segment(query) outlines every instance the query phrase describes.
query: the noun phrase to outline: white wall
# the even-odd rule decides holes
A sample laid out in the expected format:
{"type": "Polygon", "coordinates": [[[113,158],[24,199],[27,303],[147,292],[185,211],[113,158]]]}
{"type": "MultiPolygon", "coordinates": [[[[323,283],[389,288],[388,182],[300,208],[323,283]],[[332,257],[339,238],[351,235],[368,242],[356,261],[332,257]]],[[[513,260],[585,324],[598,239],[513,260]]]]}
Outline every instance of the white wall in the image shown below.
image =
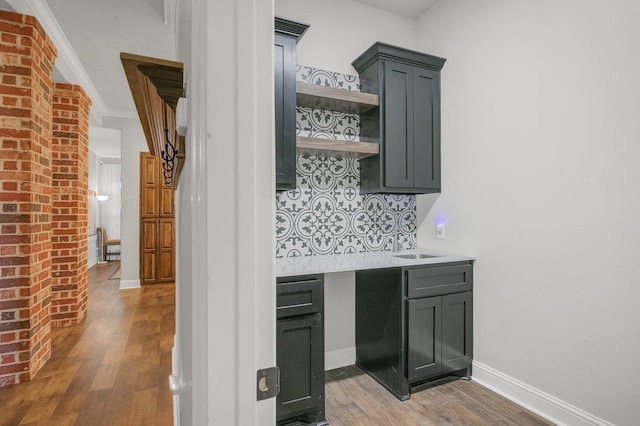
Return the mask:
{"type": "MultiPolygon", "coordinates": [[[[306,0],[275,0],[275,10],[276,16],[307,23],[310,27],[297,45],[297,64],[353,75],[358,75],[351,65],[352,61],[378,40],[384,42],[407,48],[414,49],[416,44],[416,24],[414,20],[348,0],[330,0],[321,2],[306,0]]],[[[328,274],[325,278],[325,307],[326,311],[325,334],[325,357],[327,370],[355,363],[355,273],[348,274],[328,274]]]]}
{"type": "Polygon", "coordinates": [[[355,364],[356,355],[355,346],[355,271],[324,274],[324,302],[325,362],[325,370],[329,370],[355,364]]]}
{"type": "Polygon", "coordinates": [[[433,197],[418,198],[423,222],[418,234],[418,245],[476,255],[475,280],[475,360],[602,419],[620,425],[637,424],[640,413],[640,311],[637,304],[640,299],[640,139],[640,48],[640,3],[631,1],[590,1],[461,0],[439,2],[418,20],[418,49],[448,58],[442,73],[442,193],[424,218],[433,197]],[[435,218],[444,217],[447,223],[446,240],[434,240],[435,218]]]}
{"type": "Polygon", "coordinates": [[[139,286],[139,160],[140,151],[148,152],[147,146],[143,131],[139,120],[105,118],[104,126],[121,130],[121,165],[122,181],[121,204],[121,288],[134,287],[139,286]]]}
{"type": "Polygon", "coordinates": [[[91,151],[89,151],[88,162],[88,188],[89,192],[88,197],[88,222],[87,231],[88,235],[92,235],[96,234],[96,229],[98,217],[98,200],[94,197],[97,195],[98,185],[98,169],[99,161],[97,156],[91,151]]]}
{"type": "Polygon", "coordinates": [[[95,233],[88,236],[87,241],[87,267],[90,268],[98,262],[99,255],[99,251],[97,234],[95,233]]]}
{"type": "Polygon", "coordinates": [[[297,64],[353,75],[357,74],[350,63],[355,59],[376,41],[381,41],[413,49],[416,41],[416,24],[414,20],[396,15],[386,11],[348,0],[328,0],[324,1],[306,0],[275,0],[275,12],[276,16],[307,23],[310,27],[297,45],[297,64]]]}

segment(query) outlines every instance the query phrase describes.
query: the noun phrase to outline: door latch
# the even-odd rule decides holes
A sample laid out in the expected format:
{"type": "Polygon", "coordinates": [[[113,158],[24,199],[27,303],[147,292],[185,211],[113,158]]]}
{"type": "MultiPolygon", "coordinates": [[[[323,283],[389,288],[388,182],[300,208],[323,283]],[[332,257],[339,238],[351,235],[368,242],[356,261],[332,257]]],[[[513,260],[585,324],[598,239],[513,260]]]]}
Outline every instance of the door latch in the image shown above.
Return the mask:
{"type": "Polygon", "coordinates": [[[257,370],[257,400],[259,401],[275,397],[279,394],[280,388],[280,371],[278,366],[257,370]]]}

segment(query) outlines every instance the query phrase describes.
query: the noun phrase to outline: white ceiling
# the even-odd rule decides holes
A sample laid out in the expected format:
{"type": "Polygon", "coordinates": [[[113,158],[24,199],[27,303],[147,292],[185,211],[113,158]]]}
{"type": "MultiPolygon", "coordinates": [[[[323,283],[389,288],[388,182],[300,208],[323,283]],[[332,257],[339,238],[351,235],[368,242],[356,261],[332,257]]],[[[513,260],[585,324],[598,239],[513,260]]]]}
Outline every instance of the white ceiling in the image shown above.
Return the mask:
{"type": "Polygon", "coordinates": [[[439,0],[354,0],[354,1],[392,12],[396,14],[415,19],[417,18],[439,0]]]}
{"type": "Polygon", "coordinates": [[[175,59],[175,38],[170,28],[164,21],[164,0],[45,0],[107,107],[106,115],[123,116],[136,112],[119,56],[121,52],[125,52],[171,60],[175,59]]]}

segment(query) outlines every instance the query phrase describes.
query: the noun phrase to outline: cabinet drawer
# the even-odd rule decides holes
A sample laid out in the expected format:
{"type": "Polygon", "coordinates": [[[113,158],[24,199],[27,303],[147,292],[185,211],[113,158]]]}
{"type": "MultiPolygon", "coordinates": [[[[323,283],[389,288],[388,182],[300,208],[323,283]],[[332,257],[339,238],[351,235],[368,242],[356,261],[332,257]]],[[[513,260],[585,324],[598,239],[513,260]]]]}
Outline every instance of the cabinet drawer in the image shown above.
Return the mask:
{"type": "Polygon", "coordinates": [[[306,277],[292,277],[295,279],[290,281],[289,278],[278,279],[277,288],[277,318],[301,315],[319,312],[323,312],[323,280],[322,276],[308,276],[306,277]]]}
{"type": "Polygon", "coordinates": [[[407,298],[413,298],[428,297],[468,291],[472,288],[472,264],[464,264],[466,265],[444,266],[440,266],[424,268],[410,269],[406,271],[407,285],[407,298]]]}

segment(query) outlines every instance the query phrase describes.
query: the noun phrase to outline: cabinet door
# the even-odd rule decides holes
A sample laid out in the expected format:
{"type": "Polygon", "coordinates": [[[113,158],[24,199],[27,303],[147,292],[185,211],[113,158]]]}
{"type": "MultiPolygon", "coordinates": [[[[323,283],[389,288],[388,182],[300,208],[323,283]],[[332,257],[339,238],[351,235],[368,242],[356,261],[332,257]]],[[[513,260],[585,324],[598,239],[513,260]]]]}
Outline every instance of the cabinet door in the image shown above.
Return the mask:
{"type": "Polygon", "coordinates": [[[141,174],[140,179],[141,187],[140,200],[140,213],[142,217],[149,218],[157,217],[159,213],[158,189],[159,185],[158,169],[160,166],[159,158],[148,154],[141,153],[140,160],[140,170],[141,174]]]}
{"type": "Polygon", "coordinates": [[[459,370],[467,367],[471,364],[472,356],[472,335],[473,331],[472,326],[472,293],[467,292],[443,296],[442,299],[442,352],[443,370],[448,371],[459,370]]]}
{"type": "Polygon", "coordinates": [[[384,65],[384,142],[382,146],[384,159],[384,185],[388,187],[409,188],[413,186],[414,153],[413,148],[413,128],[412,83],[412,66],[386,61],[384,65]]]}
{"type": "Polygon", "coordinates": [[[276,190],[283,190],[295,189],[296,185],[295,163],[296,123],[296,75],[295,50],[296,42],[294,38],[276,34],[274,48],[275,104],[275,158],[276,190]]]}
{"type": "Polygon", "coordinates": [[[440,108],[439,73],[414,66],[413,71],[413,155],[413,186],[417,188],[429,188],[440,189],[440,108]]]}
{"type": "Polygon", "coordinates": [[[171,282],[175,280],[175,220],[174,193],[173,188],[164,186],[161,158],[145,153],[140,153],[140,279],[142,284],[151,284],[159,282],[171,282]]]}
{"type": "Polygon", "coordinates": [[[160,217],[175,217],[174,198],[174,189],[171,187],[167,187],[162,185],[160,189],[160,193],[159,214],[160,217]]]}
{"type": "Polygon", "coordinates": [[[158,169],[160,166],[160,158],[147,153],[140,153],[141,169],[141,181],[142,185],[156,188],[159,184],[159,178],[158,169]]]}
{"type": "Polygon", "coordinates": [[[154,283],[158,280],[157,271],[157,265],[158,251],[157,244],[158,228],[157,230],[158,222],[156,219],[143,219],[141,223],[141,254],[141,270],[140,272],[142,284],[154,283]]]}
{"type": "Polygon", "coordinates": [[[143,217],[148,217],[150,218],[157,217],[158,213],[157,188],[153,187],[146,187],[146,186],[142,188],[141,200],[141,213],[143,217]]]}
{"type": "Polygon", "coordinates": [[[324,385],[324,346],[322,328],[322,317],[320,313],[280,319],[277,320],[277,364],[280,369],[280,392],[277,398],[277,420],[279,421],[314,408],[320,404],[324,405],[323,397],[324,385]]]}
{"type": "Polygon", "coordinates": [[[158,254],[158,281],[175,281],[175,254],[174,256],[175,231],[174,226],[175,222],[173,218],[169,219],[161,219],[158,221],[159,225],[157,246],[158,254]]]}
{"type": "Polygon", "coordinates": [[[434,297],[430,298],[408,300],[408,377],[409,381],[427,377],[438,373],[442,371],[441,355],[442,351],[442,319],[441,315],[442,303],[442,297],[434,297]]]}

